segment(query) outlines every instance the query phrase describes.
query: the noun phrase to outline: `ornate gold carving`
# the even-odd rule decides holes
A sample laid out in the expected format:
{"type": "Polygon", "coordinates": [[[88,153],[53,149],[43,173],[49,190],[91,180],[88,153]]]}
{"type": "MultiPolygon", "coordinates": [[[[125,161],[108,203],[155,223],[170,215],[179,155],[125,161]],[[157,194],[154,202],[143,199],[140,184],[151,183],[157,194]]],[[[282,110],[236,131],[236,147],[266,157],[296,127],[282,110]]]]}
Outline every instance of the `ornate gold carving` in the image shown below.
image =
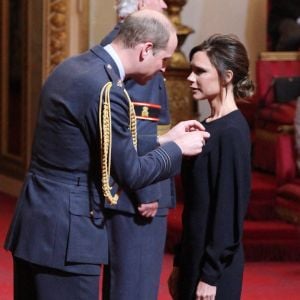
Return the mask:
{"type": "Polygon", "coordinates": [[[168,6],[167,11],[169,18],[176,28],[178,40],[178,45],[173,55],[166,73],[166,85],[168,93],[170,113],[171,115],[171,124],[174,125],[181,121],[196,117],[194,109],[193,101],[191,100],[190,89],[188,85],[187,78],[189,70],[189,64],[185,56],[181,51],[181,47],[190,33],[194,32],[193,29],[181,23],[180,13],[187,0],[165,0],[168,6]]]}
{"type": "Polygon", "coordinates": [[[181,23],[180,13],[182,9],[182,7],[186,4],[187,0],[166,0],[166,2],[168,6],[167,11],[169,18],[175,26],[177,31],[178,43],[175,53],[174,53],[170,63],[170,67],[173,68],[179,68],[184,69],[188,67],[188,63],[185,56],[181,50],[181,47],[185,41],[188,35],[195,31],[191,28],[181,23]]]}
{"type": "Polygon", "coordinates": [[[46,77],[53,69],[57,65],[67,57],[69,53],[69,1],[65,0],[50,0],[47,4],[46,18],[47,22],[46,31],[47,31],[45,36],[47,48],[45,68],[46,77]]]}

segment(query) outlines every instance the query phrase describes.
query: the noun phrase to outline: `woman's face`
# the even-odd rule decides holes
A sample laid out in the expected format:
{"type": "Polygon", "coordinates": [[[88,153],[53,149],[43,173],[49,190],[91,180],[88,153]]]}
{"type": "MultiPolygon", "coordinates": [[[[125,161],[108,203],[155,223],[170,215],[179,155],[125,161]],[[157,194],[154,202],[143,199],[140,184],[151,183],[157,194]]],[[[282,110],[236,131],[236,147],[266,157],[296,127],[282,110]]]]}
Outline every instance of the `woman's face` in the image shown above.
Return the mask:
{"type": "Polygon", "coordinates": [[[220,81],[218,73],[215,67],[211,63],[205,51],[197,51],[193,56],[190,64],[191,66],[191,72],[187,79],[190,83],[190,87],[192,91],[193,98],[196,100],[202,100],[206,99],[210,100],[213,99],[220,94],[221,90],[220,81]]]}

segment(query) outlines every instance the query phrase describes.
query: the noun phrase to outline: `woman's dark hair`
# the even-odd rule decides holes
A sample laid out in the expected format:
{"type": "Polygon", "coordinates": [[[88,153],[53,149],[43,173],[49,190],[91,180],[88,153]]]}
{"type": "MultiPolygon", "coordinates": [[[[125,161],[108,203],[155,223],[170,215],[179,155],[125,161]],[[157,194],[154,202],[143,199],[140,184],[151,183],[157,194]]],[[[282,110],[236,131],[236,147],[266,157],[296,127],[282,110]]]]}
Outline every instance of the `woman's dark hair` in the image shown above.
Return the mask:
{"type": "Polygon", "coordinates": [[[247,98],[254,94],[254,85],[252,81],[249,77],[249,61],[246,49],[236,36],[232,35],[227,35],[215,34],[210,37],[199,45],[195,46],[190,52],[189,57],[191,61],[193,56],[196,52],[205,51],[212,64],[216,69],[221,79],[225,79],[226,70],[231,70],[233,73],[233,78],[232,80],[234,96],[238,99],[247,98]]]}

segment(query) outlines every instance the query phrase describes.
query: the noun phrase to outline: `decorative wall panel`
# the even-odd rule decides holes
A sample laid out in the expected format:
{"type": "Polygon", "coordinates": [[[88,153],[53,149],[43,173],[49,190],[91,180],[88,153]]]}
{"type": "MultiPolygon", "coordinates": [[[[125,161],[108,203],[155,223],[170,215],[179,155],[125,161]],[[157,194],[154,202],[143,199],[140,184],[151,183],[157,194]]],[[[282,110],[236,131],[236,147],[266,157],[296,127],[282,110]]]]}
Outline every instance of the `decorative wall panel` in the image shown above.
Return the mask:
{"type": "Polygon", "coordinates": [[[46,77],[53,69],[57,65],[69,55],[69,39],[70,41],[69,32],[69,24],[70,20],[69,15],[70,5],[70,1],[64,0],[51,0],[46,2],[46,7],[45,12],[46,18],[45,27],[46,31],[44,37],[45,53],[44,76],[46,77]]]}

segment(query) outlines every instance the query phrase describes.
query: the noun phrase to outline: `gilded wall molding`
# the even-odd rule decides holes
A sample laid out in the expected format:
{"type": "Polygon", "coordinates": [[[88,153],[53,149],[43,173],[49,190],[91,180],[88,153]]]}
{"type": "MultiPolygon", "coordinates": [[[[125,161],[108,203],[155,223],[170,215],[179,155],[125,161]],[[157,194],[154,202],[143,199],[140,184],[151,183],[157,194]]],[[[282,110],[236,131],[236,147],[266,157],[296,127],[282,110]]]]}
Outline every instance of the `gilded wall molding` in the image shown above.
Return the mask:
{"type": "Polygon", "coordinates": [[[45,7],[45,18],[46,22],[44,23],[45,27],[44,42],[44,56],[45,62],[43,63],[44,69],[43,75],[45,79],[49,73],[53,70],[53,68],[66,58],[69,54],[70,34],[69,36],[70,10],[70,1],[66,0],[47,0],[45,7]]]}

